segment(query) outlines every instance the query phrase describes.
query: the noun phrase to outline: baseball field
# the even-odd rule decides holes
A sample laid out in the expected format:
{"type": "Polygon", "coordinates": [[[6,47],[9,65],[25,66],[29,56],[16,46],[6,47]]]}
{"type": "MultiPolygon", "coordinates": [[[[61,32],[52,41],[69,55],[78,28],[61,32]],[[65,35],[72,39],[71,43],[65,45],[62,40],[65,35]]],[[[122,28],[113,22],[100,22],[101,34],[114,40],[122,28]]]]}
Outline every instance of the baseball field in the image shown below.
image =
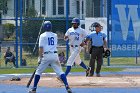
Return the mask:
{"type": "MultiPolygon", "coordinates": [[[[92,77],[86,77],[85,74],[84,70],[78,67],[73,67],[73,71],[71,72],[67,78],[68,78],[68,81],[73,91],[73,93],[139,93],[140,87],[140,67],[138,66],[126,66],[114,67],[112,66],[108,67],[104,66],[101,73],[101,77],[96,77],[95,75],[92,77]]],[[[28,93],[29,88],[26,88],[27,83],[32,73],[29,71],[21,69],[9,69],[11,72],[11,74],[1,74],[0,77],[0,85],[1,91],[0,93],[28,93]],[[12,81],[10,80],[14,77],[19,77],[22,79],[19,81],[12,81]],[[13,72],[17,72],[16,74],[12,74],[13,72]],[[22,71],[25,71],[29,73],[25,73],[22,71]]],[[[66,93],[63,83],[56,78],[56,74],[51,70],[53,69],[47,69],[49,70],[44,72],[46,73],[43,73],[39,83],[37,93],[56,93],[57,90],[57,93],[66,93]]],[[[31,88],[33,83],[32,81],[30,88],[31,88]]],[[[5,69],[1,69],[1,71],[3,70],[5,69]]],[[[30,69],[33,70],[35,69],[30,69]]],[[[65,68],[64,69],[65,71],[65,68]]],[[[7,70],[8,72],[8,69],[7,70]]]]}

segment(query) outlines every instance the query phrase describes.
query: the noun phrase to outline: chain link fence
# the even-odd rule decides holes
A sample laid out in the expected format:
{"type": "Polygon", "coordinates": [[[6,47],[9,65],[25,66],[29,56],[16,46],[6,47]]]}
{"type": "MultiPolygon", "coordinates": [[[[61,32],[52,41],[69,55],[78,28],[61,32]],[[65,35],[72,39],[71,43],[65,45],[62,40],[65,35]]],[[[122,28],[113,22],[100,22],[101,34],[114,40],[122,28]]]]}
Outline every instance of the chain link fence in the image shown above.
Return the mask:
{"type": "MultiPolygon", "coordinates": [[[[0,68],[5,67],[5,61],[3,57],[5,52],[6,52],[7,47],[10,47],[11,50],[15,56],[18,61],[18,66],[21,67],[25,66],[30,67],[32,67],[37,66],[38,48],[38,41],[39,34],[43,33],[42,24],[43,22],[48,20],[52,22],[53,29],[51,30],[56,33],[57,33],[58,37],[58,53],[62,52],[62,51],[66,54],[66,43],[63,39],[65,33],[67,28],[71,27],[71,21],[73,17],[78,17],[83,20],[87,17],[98,17],[102,16],[107,17],[107,0],[103,0],[102,2],[99,0],[0,0],[0,41],[1,39],[0,46],[0,68]],[[21,62],[25,62],[26,60],[26,65],[21,62]]],[[[85,60],[87,65],[89,62],[89,57],[87,61],[86,58],[84,58],[84,53],[82,52],[86,51],[83,48],[81,55],[82,59],[85,60]]],[[[135,64],[134,61],[135,59],[131,58],[130,57],[131,63],[127,63],[125,64],[130,64],[132,63],[135,64]]],[[[110,60],[113,61],[115,60],[116,64],[117,62],[115,58],[114,58],[110,60]]],[[[105,58],[104,63],[105,65],[107,61],[107,60],[105,58]]],[[[10,63],[9,67],[11,67],[13,63],[10,63]]],[[[111,0],[109,0],[110,6],[111,4],[111,0]]],[[[88,57],[90,56],[89,54],[88,57]]]]}

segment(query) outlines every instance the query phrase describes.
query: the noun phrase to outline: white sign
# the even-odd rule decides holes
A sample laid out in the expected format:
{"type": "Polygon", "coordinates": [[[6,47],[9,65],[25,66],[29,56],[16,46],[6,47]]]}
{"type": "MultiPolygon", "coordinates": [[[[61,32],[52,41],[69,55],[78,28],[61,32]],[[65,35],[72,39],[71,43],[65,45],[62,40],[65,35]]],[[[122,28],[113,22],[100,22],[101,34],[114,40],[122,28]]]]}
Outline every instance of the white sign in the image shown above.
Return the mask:
{"type": "Polygon", "coordinates": [[[107,36],[107,18],[100,17],[98,18],[85,18],[85,30],[88,31],[89,34],[91,32],[90,28],[93,23],[96,22],[100,23],[102,25],[100,26],[104,26],[103,27],[102,33],[103,31],[107,36]]]}

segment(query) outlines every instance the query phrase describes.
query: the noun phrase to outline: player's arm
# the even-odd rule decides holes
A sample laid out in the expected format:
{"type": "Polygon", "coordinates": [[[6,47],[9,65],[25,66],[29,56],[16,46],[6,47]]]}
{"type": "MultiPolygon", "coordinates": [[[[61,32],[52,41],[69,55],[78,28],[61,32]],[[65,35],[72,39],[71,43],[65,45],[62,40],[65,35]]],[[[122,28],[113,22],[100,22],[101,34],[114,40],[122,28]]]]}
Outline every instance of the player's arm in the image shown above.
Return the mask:
{"type": "Polygon", "coordinates": [[[102,40],[104,41],[104,45],[103,45],[105,50],[109,49],[108,48],[107,44],[107,40],[106,39],[102,40]]]}
{"type": "Polygon", "coordinates": [[[39,47],[39,51],[38,64],[40,64],[41,63],[44,51],[43,52],[43,47],[39,47]]]}
{"type": "Polygon", "coordinates": [[[84,42],[87,43],[92,39],[89,38],[85,38],[84,42]]]}
{"type": "Polygon", "coordinates": [[[65,41],[68,40],[68,36],[65,35],[64,38],[65,41]]]}
{"type": "Polygon", "coordinates": [[[104,35],[103,39],[104,45],[103,45],[106,51],[107,48],[108,50],[107,39],[106,41],[106,36],[107,35],[103,34],[104,35]]]}
{"type": "Polygon", "coordinates": [[[40,36],[39,43],[39,52],[38,50],[39,55],[38,59],[38,63],[39,65],[41,61],[43,56],[44,51],[43,46],[44,46],[43,43],[44,45],[43,40],[45,39],[40,36]]]}
{"type": "Polygon", "coordinates": [[[39,47],[39,57],[42,57],[43,55],[43,51],[44,53],[43,48],[44,47],[39,47]]]}
{"type": "Polygon", "coordinates": [[[69,29],[68,29],[65,34],[64,36],[64,40],[67,41],[69,38],[69,29]]]}
{"type": "Polygon", "coordinates": [[[84,42],[86,43],[88,50],[90,46],[91,48],[91,44],[92,42],[90,38],[85,38],[85,41],[84,42]]]}
{"type": "Polygon", "coordinates": [[[84,40],[84,41],[87,45],[91,40],[91,35],[87,35],[84,40]]]}
{"type": "Polygon", "coordinates": [[[104,39],[104,47],[107,48],[107,41],[108,40],[104,39]]]}
{"type": "Polygon", "coordinates": [[[91,34],[89,35],[84,39],[86,40],[84,40],[87,45],[87,49],[90,54],[91,54],[92,50],[92,40],[91,36],[92,38],[91,34]]]}
{"type": "Polygon", "coordinates": [[[87,44],[86,38],[85,38],[80,45],[82,48],[84,45],[88,45],[87,44]]]}
{"type": "Polygon", "coordinates": [[[47,51],[44,51],[43,46],[44,48],[44,41],[45,43],[44,39],[45,40],[43,36],[42,38],[42,34],[39,39],[39,57],[42,57],[44,52],[45,52],[47,51]]]}
{"type": "Polygon", "coordinates": [[[85,40],[87,36],[87,32],[83,29],[82,28],[84,39],[80,45],[82,47],[88,44],[87,43],[85,40]]]}

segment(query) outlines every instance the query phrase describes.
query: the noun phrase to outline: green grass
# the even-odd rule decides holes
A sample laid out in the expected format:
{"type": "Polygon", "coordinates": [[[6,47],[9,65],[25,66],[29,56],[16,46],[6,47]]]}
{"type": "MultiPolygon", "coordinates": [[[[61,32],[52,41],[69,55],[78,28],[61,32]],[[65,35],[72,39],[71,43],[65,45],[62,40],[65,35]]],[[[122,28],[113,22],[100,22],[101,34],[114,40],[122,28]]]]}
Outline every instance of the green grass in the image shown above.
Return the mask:
{"type": "MultiPolygon", "coordinates": [[[[140,58],[138,58],[138,64],[136,64],[136,58],[132,57],[118,57],[114,58],[116,57],[111,57],[110,60],[110,65],[127,65],[136,66],[140,66],[140,58]]],[[[33,67],[37,66],[37,61],[38,57],[37,56],[33,56],[29,54],[24,51],[22,55],[22,58],[26,59],[27,63],[28,66],[32,66],[33,67]]],[[[88,66],[89,64],[89,60],[85,60],[84,56],[84,52],[82,51],[80,54],[82,60],[84,60],[84,61],[88,66]]],[[[0,68],[3,67],[5,67],[3,55],[1,55],[0,62],[0,68]]],[[[104,58],[104,65],[108,65],[107,60],[107,58],[104,58]]],[[[63,51],[63,49],[58,49],[59,51],[57,52],[63,51]]],[[[19,60],[18,58],[19,62],[18,64],[20,64],[20,58],[19,60]]]]}
{"type": "MultiPolygon", "coordinates": [[[[130,57],[121,57],[119,58],[110,58],[110,65],[122,65],[135,66],[140,66],[140,62],[138,61],[137,60],[138,63],[136,65],[136,58],[130,57]]],[[[106,58],[104,62],[105,62],[106,65],[107,63],[107,59],[106,58]]]]}
{"type": "MultiPolygon", "coordinates": [[[[36,69],[34,68],[17,68],[13,69],[5,68],[4,69],[0,69],[0,74],[13,74],[17,73],[15,74],[24,73],[34,73],[32,72],[36,69]]],[[[122,68],[113,68],[103,67],[101,71],[104,72],[114,72],[121,71],[124,69],[122,68]]],[[[71,70],[71,72],[84,72],[86,71],[82,68],[78,67],[73,67],[71,70]]],[[[51,68],[49,68],[44,71],[45,73],[49,72],[53,72],[53,69],[51,68]]],[[[65,69],[67,68],[63,67],[63,71],[67,70],[65,69]]]]}
{"type": "MultiPolygon", "coordinates": [[[[14,69],[8,69],[12,66],[10,65],[12,64],[8,65],[10,67],[6,68],[5,67],[3,55],[1,56],[0,61],[0,74],[5,74],[20,73],[33,73],[33,72],[35,68],[28,68],[31,67],[36,67],[37,65],[37,56],[32,56],[27,53],[23,53],[23,56],[22,56],[25,60],[26,58],[27,64],[28,67],[23,68],[23,66],[21,69],[21,67],[14,69]]],[[[121,58],[110,58],[110,66],[114,65],[117,66],[124,66],[122,65],[129,66],[140,66],[140,62],[139,60],[137,65],[136,62],[136,58],[128,57],[123,58],[125,57],[123,57],[119,57],[121,58]]],[[[104,62],[103,63],[104,65],[102,69],[103,73],[104,71],[107,72],[121,71],[124,69],[120,68],[115,68],[105,67],[108,65],[107,60],[107,58],[104,58],[104,62]]],[[[76,69],[76,67],[72,68],[72,70],[70,71],[75,72],[85,72],[83,69],[78,66],[76,69]]],[[[82,61],[83,59],[85,64],[88,65],[89,65],[89,60],[84,60],[84,54],[83,53],[82,51],[80,54],[82,61]]],[[[46,72],[52,72],[54,71],[50,68],[45,71],[46,72]]],[[[20,59],[19,62],[18,64],[20,64],[20,59]]],[[[62,69],[65,71],[65,68],[62,69]]]]}

